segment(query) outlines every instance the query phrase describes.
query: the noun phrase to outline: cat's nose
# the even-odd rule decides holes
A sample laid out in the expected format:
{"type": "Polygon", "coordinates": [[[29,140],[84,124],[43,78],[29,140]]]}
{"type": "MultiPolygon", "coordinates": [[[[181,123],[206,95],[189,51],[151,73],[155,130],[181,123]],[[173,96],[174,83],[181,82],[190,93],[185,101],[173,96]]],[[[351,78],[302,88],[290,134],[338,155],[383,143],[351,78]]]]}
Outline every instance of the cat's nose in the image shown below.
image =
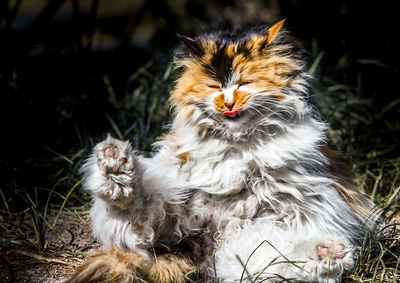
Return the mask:
{"type": "Polygon", "coordinates": [[[233,106],[234,106],[235,102],[225,102],[224,105],[230,109],[228,110],[232,110],[233,106]]]}

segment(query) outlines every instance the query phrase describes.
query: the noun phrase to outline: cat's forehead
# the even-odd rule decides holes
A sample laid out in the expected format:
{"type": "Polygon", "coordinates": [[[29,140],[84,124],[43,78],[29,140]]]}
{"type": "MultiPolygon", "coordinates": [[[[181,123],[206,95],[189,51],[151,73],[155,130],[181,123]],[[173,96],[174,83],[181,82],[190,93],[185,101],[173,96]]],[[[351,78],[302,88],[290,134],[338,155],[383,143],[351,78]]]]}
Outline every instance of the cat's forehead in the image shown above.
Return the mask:
{"type": "MultiPolygon", "coordinates": [[[[282,25],[284,21],[281,21],[269,28],[263,27],[258,27],[245,31],[221,31],[205,34],[192,38],[181,35],[177,35],[182,41],[182,46],[176,51],[177,67],[184,67],[179,69],[191,73],[200,71],[214,81],[213,83],[220,83],[222,87],[226,86],[230,83],[240,84],[242,79],[246,80],[250,76],[255,77],[257,72],[263,72],[267,66],[274,62],[275,66],[286,64],[293,58],[292,54],[288,55],[292,50],[291,44],[287,40],[285,33],[280,32],[282,25]]],[[[282,70],[282,72],[290,73],[290,70],[282,70]]]]}
{"type": "Polygon", "coordinates": [[[234,79],[239,77],[237,71],[235,75],[235,63],[239,62],[243,63],[256,60],[258,56],[261,56],[261,51],[267,43],[267,37],[268,32],[264,30],[254,30],[243,33],[224,32],[214,33],[199,37],[195,39],[201,48],[202,52],[201,56],[198,57],[199,64],[201,64],[208,75],[221,82],[222,86],[225,86],[234,79]]]}

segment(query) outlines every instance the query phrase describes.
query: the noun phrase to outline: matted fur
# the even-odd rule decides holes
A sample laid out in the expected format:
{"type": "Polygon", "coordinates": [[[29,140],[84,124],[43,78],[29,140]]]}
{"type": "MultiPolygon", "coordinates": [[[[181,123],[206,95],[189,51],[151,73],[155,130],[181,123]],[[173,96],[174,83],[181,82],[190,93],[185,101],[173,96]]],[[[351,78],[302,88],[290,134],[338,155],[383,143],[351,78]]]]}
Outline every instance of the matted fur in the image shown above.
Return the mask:
{"type": "Polygon", "coordinates": [[[145,270],[145,277],[160,282],[165,278],[181,278],[192,262],[197,266],[201,282],[211,282],[217,279],[223,282],[254,281],[279,281],[283,278],[322,282],[334,282],[354,264],[354,253],[365,233],[372,228],[375,218],[371,203],[349,180],[332,158],[334,154],[326,149],[326,124],[320,120],[318,111],[309,103],[308,75],[302,57],[302,52],[287,35],[280,22],[269,29],[257,28],[244,33],[220,32],[203,35],[193,39],[181,36],[184,43],[176,52],[177,81],[171,99],[175,114],[170,131],[155,144],[159,150],[149,159],[135,154],[129,144],[109,137],[97,145],[83,169],[86,189],[93,195],[94,203],[90,213],[94,233],[106,247],[114,246],[117,250],[93,259],[80,270],[79,274],[107,274],[119,273],[112,268],[120,252],[125,251],[122,266],[127,266],[130,260],[134,268],[122,268],[124,276],[130,272],[135,276],[145,270]],[[187,256],[182,262],[157,263],[157,273],[150,273],[148,266],[153,266],[161,253],[170,258],[177,249],[187,256]]]}

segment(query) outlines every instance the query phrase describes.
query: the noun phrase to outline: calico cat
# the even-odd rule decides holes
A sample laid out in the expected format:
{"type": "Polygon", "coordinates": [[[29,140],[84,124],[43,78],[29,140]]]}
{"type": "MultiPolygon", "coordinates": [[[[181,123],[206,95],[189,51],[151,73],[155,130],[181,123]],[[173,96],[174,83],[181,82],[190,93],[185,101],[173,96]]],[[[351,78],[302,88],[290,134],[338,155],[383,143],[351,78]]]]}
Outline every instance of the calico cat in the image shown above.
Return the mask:
{"type": "Polygon", "coordinates": [[[169,132],[154,144],[159,148],[152,158],[141,157],[132,150],[128,141],[121,141],[108,136],[106,140],[98,144],[83,168],[85,188],[93,197],[94,202],[90,214],[94,233],[108,250],[91,259],[78,270],[70,282],[84,282],[114,279],[119,282],[180,282],[195,269],[197,282],[273,282],[293,279],[312,282],[335,282],[354,265],[354,252],[359,246],[364,233],[371,230],[375,219],[371,203],[338,169],[342,166],[335,163],[335,153],[326,146],[326,124],[321,121],[318,111],[309,103],[310,93],[302,49],[298,47],[283,29],[281,21],[269,28],[255,28],[244,33],[224,31],[207,34],[192,38],[181,36],[182,44],[175,53],[177,80],[171,99],[175,115],[169,132]]]}

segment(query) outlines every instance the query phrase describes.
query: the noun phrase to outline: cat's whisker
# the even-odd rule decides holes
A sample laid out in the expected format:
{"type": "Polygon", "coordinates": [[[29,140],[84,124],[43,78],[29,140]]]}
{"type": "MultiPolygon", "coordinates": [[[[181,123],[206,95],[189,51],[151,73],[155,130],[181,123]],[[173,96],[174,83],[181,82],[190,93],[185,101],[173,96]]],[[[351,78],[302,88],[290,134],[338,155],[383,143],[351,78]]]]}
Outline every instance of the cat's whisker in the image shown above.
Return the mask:
{"type": "Polygon", "coordinates": [[[261,115],[263,115],[263,113],[259,110],[251,105],[248,106],[248,107],[261,115]]]}
{"type": "MultiPolygon", "coordinates": [[[[278,114],[278,112],[274,111],[266,106],[255,102],[252,103],[259,108],[262,108],[266,110],[267,112],[275,114],[278,114]]],[[[260,112],[257,108],[257,110],[261,115],[265,115],[265,113],[261,113],[261,110],[260,112]]]]}

